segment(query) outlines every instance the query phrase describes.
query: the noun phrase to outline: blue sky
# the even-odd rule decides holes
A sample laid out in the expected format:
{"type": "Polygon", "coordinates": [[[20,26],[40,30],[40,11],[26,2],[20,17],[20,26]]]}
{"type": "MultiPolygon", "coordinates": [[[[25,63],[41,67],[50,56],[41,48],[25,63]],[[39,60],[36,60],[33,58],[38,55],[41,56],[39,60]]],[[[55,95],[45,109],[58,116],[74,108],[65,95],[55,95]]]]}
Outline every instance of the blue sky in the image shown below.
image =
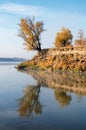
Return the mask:
{"type": "Polygon", "coordinates": [[[44,26],[44,27],[46,30],[41,36],[42,47],[45,48],[54,46],[53,45],[53,44],[56,34],[63,26],[70,29],[73,35],[74,35],[74,39],[76,38],[78,30],[81,29],[83,29],[85,33],[86,29],[86,0],[44,0],[0,0],[0,57],[22,57],[29,58],[32,56],[32,52],[27,52],[24,48],[23,44],[23,40],[18,37],[17,38],[18,30],[19,29],[17,24],[19,23],[20,19],[20,18],[28,16],[35,16],[36,18],[36,20],[43,20],[45,25],[44,26]]]}

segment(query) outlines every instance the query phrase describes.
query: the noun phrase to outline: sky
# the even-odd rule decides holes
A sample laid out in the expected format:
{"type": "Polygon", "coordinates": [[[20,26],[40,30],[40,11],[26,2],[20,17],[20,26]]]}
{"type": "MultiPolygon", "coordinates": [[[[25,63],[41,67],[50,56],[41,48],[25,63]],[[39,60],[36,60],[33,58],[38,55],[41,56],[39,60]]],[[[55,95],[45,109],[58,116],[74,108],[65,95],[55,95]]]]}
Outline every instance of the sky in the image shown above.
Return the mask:
{"type": "Polygon", "coordinates": [[[42,48],[49,48],[54,46],[54,43],[53,45],[56,35],[56,33],[60,31],[62,27],[69,28],[71,31],[74,37],[73,36],[73,40],[77,38],[77,34],[79,29],[82,29],[85,33],[86,29],[86,0],[0,0],[0,57],[21,57],[30,59],[33,55],[34,53],[31,51],[29,51],[29,52],[24,49],[23,43],[24,41],[19,37],[18,36],[19,29],[18,24],[20,23],[20,19],[22,18],[31,17],[35,16],[36,20],[45,22],[44,23],[44,27],[46,31],[41,35],[41,38],[42,48]]]}

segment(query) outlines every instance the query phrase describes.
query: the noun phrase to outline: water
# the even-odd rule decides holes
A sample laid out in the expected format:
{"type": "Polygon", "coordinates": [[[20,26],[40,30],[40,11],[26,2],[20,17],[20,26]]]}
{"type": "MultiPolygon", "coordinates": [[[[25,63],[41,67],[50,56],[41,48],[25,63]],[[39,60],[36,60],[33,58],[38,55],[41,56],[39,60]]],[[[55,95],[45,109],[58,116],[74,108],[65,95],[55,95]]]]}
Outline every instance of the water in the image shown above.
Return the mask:
{"type": "Polygon", "coordinates": [[[20,72],[15,69],[15,64],[13,63],[9,64],[5,64],[4,62],[3,66],[1,63],[0,68],[0,130],[49,130],[86,130],[86,73],[82,74],[72,73],[52,72],[54,73],[42,71],[29,70],[28,72],[20,72]]]}

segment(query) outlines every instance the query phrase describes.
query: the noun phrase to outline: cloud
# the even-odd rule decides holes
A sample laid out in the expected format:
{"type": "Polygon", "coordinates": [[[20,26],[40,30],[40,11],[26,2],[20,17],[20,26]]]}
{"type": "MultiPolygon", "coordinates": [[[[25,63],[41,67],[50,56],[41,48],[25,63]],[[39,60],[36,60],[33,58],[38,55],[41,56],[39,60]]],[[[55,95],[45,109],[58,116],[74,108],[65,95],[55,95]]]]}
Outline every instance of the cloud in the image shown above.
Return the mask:
{"type": "Polygon", "coordinates": [[[31,15],[40,16],[41,15],[43,8],[39,6],[32,6],[30,5],[26,6],[28,5],[17,4],[11,3],[7,3],[9,4],[4,4],[0,5],[0,11],[8,13],[16,14],[25,15],[30,15],[33,16],[31,15]]]}

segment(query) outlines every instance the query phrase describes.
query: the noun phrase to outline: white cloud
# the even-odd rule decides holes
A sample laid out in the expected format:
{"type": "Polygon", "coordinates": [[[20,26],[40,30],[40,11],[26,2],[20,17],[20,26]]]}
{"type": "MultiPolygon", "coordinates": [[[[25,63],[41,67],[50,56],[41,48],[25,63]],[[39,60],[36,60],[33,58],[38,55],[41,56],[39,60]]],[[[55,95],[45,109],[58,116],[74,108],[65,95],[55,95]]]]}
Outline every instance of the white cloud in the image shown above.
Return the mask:
{"type": "Polygon", "coordinates": [[[40,15],[42,11],[42,7],[38,6],[25,5],[10,3],[6,4],[4,4],[0,5],[0,10],[7,13],[11,13],[23,15],[31,15],[40,16],[40,15]]]}

